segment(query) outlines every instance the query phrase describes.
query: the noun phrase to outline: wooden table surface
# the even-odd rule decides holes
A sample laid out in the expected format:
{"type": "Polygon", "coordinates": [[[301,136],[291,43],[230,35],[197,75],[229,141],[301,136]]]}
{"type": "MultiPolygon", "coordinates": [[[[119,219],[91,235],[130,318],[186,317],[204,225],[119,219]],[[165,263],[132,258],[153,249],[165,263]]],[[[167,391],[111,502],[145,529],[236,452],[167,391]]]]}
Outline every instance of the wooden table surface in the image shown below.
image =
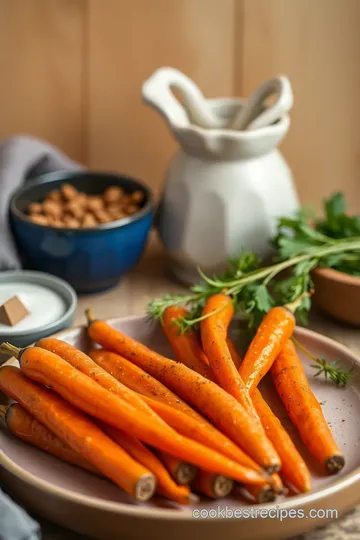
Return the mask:
{"type": "MultiPolygon", "coordinates": [[[[84,324],[84,309],[89,306],[102,318],[107,318],[138,314],[143,314],[149,300],[170,292],[183,292],[185,288],[175,282],[168,272],[165,258],[161,248],[156,240],[152,238],[147,251],[137,268],[124,278],[117,287],[99,294],[80,297],[76,317],[76,324],[84,324]]],[[[293,540],[331,540],[360,539],[360,508],[357,508],[344,517],[323,528],[292,539],[293,540]]],[[[343,326],[326,318],[320,314],[314,313],[311,318],[310,324],[311,328],[344,344],[360,354],[360,334],[359,330],[343,326]]],[[[39,519],[42,526],[43,540],[89,540],[84,537],[60,528],[39,519]]]]}

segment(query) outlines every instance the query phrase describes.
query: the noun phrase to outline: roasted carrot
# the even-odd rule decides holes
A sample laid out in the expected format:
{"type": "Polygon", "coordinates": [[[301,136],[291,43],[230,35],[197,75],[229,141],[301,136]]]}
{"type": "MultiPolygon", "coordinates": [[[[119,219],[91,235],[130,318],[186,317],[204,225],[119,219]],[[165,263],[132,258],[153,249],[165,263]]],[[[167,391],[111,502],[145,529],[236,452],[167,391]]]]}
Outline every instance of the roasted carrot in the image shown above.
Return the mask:
{"type": "Polygon", "coordinates": [[[216,475],[210,474],[200,470],[197,474],[195,478],[192,483],[192,487],[195,492],[200,494],[204,494],[210,498],[216,499],[225,497],[232,491],[234,484],[233,480],[220,475],[216,475]]]}
{"type": "Polygon", "coordinates": [[[291,336],[295,327],[295,320],[294,316],[289,310],[284,307],[273,307],[265,316],[259,326],[257,332],[248,349],[240,366],[239,373],[249,391],[251,392],[270,369],[275,359],[286,342],[291,336]]]}
{"type": "Polygon", "coordinates": [[[21,350],[8,344],[1,344],[0,351],[18,356],[22,371],[30,378],[46,386],[51,387],[67,401],[93,417],[108,423],[153,446],[210,471],[251,483],[262,483],[264,479],[259,473],[229,460],[222,455],[196,442],[181,436],[168,426],[163,429],[149,421],[149,417],[122,399],[103,388],[89,377],[78,371],[63,359],[53,353],[37,347],[31,347],[21,350]]]}
{"type": "Polygon", "coordinates": [[[143,444],[135,438],[107,424],[101,423],[100,425],[104,432],[123,448],[128,454],[151,471],[157,477],[157,493],[162,495],[181,504],[188,504],[191,500],[191,496],[190,489],[186,486],[177,485],[171,477],[166,469],[159,459],[143,444]]]}
{"type": "Polygon", "coordinates": [[[192,330],[182,333],[176,323],[187,314],[187,310],[179,306],[171,306],[165,310],[163,318],[163,329],[169,341],[177,359],[181,358],[182,363],[210,380],[216,380],[212,371],[209,365],[209,362],[202,349],[195,334],[192,330]]]}
{"type": "MultiPolygon", "coordinates": [[[[260,426],[255,422],[251,416],[235,399],[213,382],[208,380],[182,364],[167,358],[151,350],[144,345],[114,329],[104,321],[90,321],[88,330],[91,338],[105,347],[116,351],[144,369],[153,376],[179,394],[209,418],[222,431],[235,442],[259,464],[269,472],[276,472],[280,466],[280,459],[260,426]]],[[[218,470],[217,472],[233,478],[233,476],[218,470]]],[[[204,464],[198,464],[205,470],[204,464]]],[[[187,460],[196,464],[198,462],[187,460]]],[[[184,454],[183,458],[187,459],[184,454]]]]}
{"type": "Polygon", "coordinates": [[[233,339],[229,336],[228,335],[226,342],[234,364],[237,370],[239,369],[242,360],[237,350],[236,345],[233,339]]]}
{"type": "Polygon", "coordinates": [[[181,399],[153,377],[121,356],[104,349],[95,349],[89,352],[91,358],[124,384],[141,393],[144,400],[164,421],[178,432],[187,437],[203,444],[223,454],[244,466],[260,471],[260,467],[241,449],[227,437],[181,399]]]}
{"type": "Polygon", "coordinates": [[[300,359],[297,354],[293,341],[288,340],[273,364],[271,371],[274,384],[291,420],[296,427],[304,443],[311,453],[322,465],[328,473],[333,474],[339,472],[345,464],[344,458],[335,441],[324,416],[320,405],[311,389],[300,359]]]}
{"type": "MultiPolygon", "coordinates": [[[[252,394],[252,399],[262,424],[269,439],[270,439],[279,455],[282,463],[281,472],[282,477],[289,483],[299,492],[303,493],[308,492],[311,488],[311,476],[308,468],[304,460],[298,451],[289,435],[277,417],[263,398],[259,390],[255,389],[252,394]]],[[[241,364],[241,359],[233,341],[231,345],[232,358],[236,364],[241,364]]],[[[258,490],[250,488],[249,490],[254,496],[258,490]]],[[[280,478],[275,481],[279,485],[280,478]]],[[[273,479],[273,486],[274,488],[274,478],[273,479]]],[[[229,337],[229,342],[232,341],[229,337]]]]}
{"type": "Polygon", "coordinates": [[[178,459],[165,452],[158,451],[157,453],[160,459],[170,474],[177,484],[184,485],[189,484],[193,480],[196,475],[197,469],[191,464],[178,459]]]}
{"type": "Polygon", "coordinates": [[[196,419],[202,419],[201,415],[192,408],[164,385],[145,371],[122,356],[114,352],[104,349],[94,349],[89,352],[90,357],[100,366],[122,383],[129,388],[142,395],[150,398],[156,401],[167,405],[196,419]]]}
{"type": "Polygon", "coordinates": [[[156,423],[160,422],[164,428],[164,422],[153,411],[139,396],[138,394],[120,382],[97,364],[86,354],[70,344],[52,337],[44,338],[37,342],[36,346],[53,353],[65,360],[75,368],[86,375],[87,375],[101,386],[121,398],[146,415],[151,416],[151,421],[156,423]]]}
{"type": "Polygon", "coordinates": [[[25,442],[42,450],[64,461],[97,474],[102,474],[91,463],[84,459],[81,455],[74,451],[64,442],[52,433],[46,426],[39,422],[24,408],[16,402],[8,406],[0,406],[0,418],[3,418],[7,427],[11,433],[25,442]]]}
{"type": "Polygon", "coordinates": [[[154,475],[142,465],[135,461],[131,457],[100,430],[88,417],[50,390],[28,379],[21,370],[13,366],[5,366],[0,369],[0,389],[8,396],[17,401],[40,422],[44,424],[48,429],[105,475],[138,500],[148,500],[155,491],[156,481],[154,475]]]}
{"type": "Polygon", "coordinates": [[[252,402],[249,393],[232,360],[230,351],[226,343],[228,328],[234,313],[233,301],[227,296],[223,294],[217,294],[208,298],[205,304],[202,314],[205,318],[200,322],[200,330],[202,346],[212,369],[221,387],[236,399],[254,418],[259,423],[259,419],[252,402]]]}

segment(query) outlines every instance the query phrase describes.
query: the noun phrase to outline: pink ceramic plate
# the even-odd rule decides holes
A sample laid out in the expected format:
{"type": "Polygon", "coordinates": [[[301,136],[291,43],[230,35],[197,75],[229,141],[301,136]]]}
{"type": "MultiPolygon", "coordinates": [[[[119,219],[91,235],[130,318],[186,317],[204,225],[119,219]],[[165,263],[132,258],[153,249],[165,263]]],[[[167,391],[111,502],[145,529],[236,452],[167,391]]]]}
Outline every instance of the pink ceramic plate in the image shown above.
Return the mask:
{"type": "MultiPolygon", "coordinates": [[[[360,501],[360,449],[359,432],[360,410],[360,373],[359,360],[350,350],[331,340],[308,330],[298,328],[295,333],[298,339],[315,354],[325,354],[330,361],[338,358],[347,369],[355,364],[352,380],[345,389],[336,388],[333,384],[312,377],[314,372],[307,357],[302,358],[316,396],[322,404],[325,415],[346,458],[346,466],[339,475],[331,477],[324,475],[298,439],[294,430],[287,420],[285,411],[269,381],[262,383],[262,391],[279,417],[288,428],[311,469],[313,477],[313,490],[310,494],[278,499],[275,503],[255,507],[273,511],[268,518],[225,517],[221,512],[217,516],[218,508],[238,511],[251,508],[251,503],[247,503],[236,493],[220,501],[201,500],[195,508],[204,512],[212,510],[212,516],[207,519],[192,517],[194,508],[182,507],[154,498],[151,502],[144,504],[135,503],[113,484],[62,462],[16,439],[0,429],[0,459],[2,477],[18,497],[32,510],[53,521],[82,533],[106,540],[125,539],[175,540],[236,539],[256,540],[279,539],[308,530],[324,523],[332,517],[322,518],[324,512],[314,518],[309,516],[310,509],[335,509],[339,515],[360,501]],[[296,510],[291,516],[280,520],[275,510],[296,510]],[[306,516],[301,519],[300,511],[306,516]]],[[[167,355],[171,353],[159,327],[143,317],[133,317],[109,321],[113,326],[167,355]]],[[[81,327],[58,333],[59,337],[85,350],[89,347],[85,330],[81,327]]]]}

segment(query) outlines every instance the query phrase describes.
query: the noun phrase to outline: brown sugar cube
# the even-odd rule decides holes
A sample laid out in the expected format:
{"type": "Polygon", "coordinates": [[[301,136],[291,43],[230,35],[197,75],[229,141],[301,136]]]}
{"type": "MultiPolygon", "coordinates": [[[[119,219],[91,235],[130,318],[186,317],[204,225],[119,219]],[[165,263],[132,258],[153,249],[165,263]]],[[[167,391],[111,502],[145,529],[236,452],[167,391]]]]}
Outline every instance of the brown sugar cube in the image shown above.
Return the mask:
{"type": "Polygon", "coordinates": [[[30,203],[28,207],[28,213],[31,214],[38,214],[42,213],[42,204],[38,203],[30,203]]]}
{"type": "Polygon", "coordinates": [[[104,202],[102,198],[98,196],[89,196],[87,202],[87,209],[93,211],[98,210],[102,210],[104,207],[104,202]]]}
{"type": "Polygon", "coordinates": [[[16,295],[8,300],[0,306],[0,323],[10,326],[14,326],[30,314],[27,309],[16,295]]]}
{"type": "Polygon", "coordinates": [[[63,198],[68,201],[69,201],[77,197],[79,193],[77,189],[73,186],[69,184],[63,184],[60,189],[61,189],[61,193],[63,198]]]}
{"type": "Polygon", "coordinates": [[[128,215],[131,215],[135,213],[139,210],[139,207],[135,205],[129,205],[126,207],[126,211],[128,215]]]}
{"type": "Polygon", "coordinates": [[[86,213],[83,218],[81,226],[85,228],[96,227],[98,224],[98,222],[93,214],[89,213],[86,213]]]}
{"type": "Polygon", "coordinates": [[[81,220],[81,219],[84,215],[85,211],[83,207],[79,204],[78,199],[79,198],[77,198],[70,201],[64,206],[65,211],[69,214],[77,219],[81,220]]]}
{"type": "Polygon", "coordinates": [[[41,214],[33,214],[29,216],[32,221],[37,224],[47,226],[48,224],[48,218],[45,216],[41,214]]]}
{"type": "Polygon", "coordinates": [[[121,200],[121,205],[122,203],[123,208],[129,206],[127,205],[132,204],[132,201],[130,196],[128,195],[124,195],[121,200]]]}
{"type": "Polygon", "coordinates": [[[55,202],[59,202],[62,200],[62,196],[60,191],[58,190],[53,190],[51,191],[50,191],[46,198],[48,200],[54,201],[55,202]]]}
{"type": "Polygon", "coordinates": [[[45,215],[50,216],[54,218],[60,218],[63,212],[63,210],[62,205],[53,201],[45,201],[42,206],[43,206],[43,211],[45,215]]]}
{"type": "Polygon", "coordinates": [[[140,190],[136,190],[131,194],[131,198],[133,202],[138,204],[143,202],[144,198],[144,193],[140,190]]]}
{"type": "Polygon", "coordinates": [[[104,193],[103,197],[104,201],[108,204],[116,202],[120,200],[123,196],[124,192],[122,188],[118,186],[109,186],[104,193]]]}

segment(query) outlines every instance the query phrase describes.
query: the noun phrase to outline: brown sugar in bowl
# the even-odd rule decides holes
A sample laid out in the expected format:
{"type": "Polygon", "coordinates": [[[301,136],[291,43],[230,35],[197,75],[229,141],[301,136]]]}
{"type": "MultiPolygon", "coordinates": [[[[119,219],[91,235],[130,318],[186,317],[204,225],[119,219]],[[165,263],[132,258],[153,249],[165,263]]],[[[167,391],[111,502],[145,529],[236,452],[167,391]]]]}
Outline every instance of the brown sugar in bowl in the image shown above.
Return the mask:
{"type": "Polygon", "coordinates": [[[360,326],[360,277],[354,276],[329,268],[318,268],[311,273],[315,288],[314,300],[322,310],[336,319],[355,326],[360,326]]]}

